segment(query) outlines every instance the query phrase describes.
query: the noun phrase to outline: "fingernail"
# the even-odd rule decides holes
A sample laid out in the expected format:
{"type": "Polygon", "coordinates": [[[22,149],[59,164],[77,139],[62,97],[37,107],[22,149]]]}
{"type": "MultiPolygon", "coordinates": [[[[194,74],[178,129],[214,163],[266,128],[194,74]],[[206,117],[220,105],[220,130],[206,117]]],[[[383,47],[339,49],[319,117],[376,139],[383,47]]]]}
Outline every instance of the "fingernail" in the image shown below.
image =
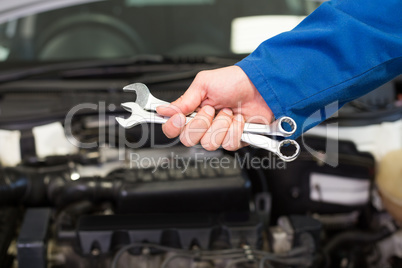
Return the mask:
{"type": "Polygon", "coordinates": [[[172,122],[174,126],[178,128],[182,128],[184,125],[184,119],[182,115],[180,114],[175,114],[172,118],[172,122]]]}
{"type": "Polygon", "coordinates": [[[213,107],[209,106],[205,106],[204,110],[206,114],[207,114],[213,117],[215,114],[215,109],[213,107]]]}
{"type": "Polygon", "coordinates": [[[242,115],[241,114],[237,114],[235,117],[235,120],[239,122],[243,122],[243,120],[244,120],[242,115]]]}
{"type": "Polygon", "coordinates": [[[233,111],[232,110],[228,108],[225,108],[221,111],[224,113],[230,116],[234,115],[233,114],[233,111]]]}

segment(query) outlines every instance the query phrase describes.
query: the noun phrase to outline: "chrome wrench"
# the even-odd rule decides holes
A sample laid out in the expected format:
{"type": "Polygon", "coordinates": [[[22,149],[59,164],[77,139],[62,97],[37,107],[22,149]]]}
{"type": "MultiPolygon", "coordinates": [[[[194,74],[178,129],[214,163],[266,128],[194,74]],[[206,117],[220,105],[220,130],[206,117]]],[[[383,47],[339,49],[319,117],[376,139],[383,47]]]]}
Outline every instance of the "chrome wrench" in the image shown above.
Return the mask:
{"type": "MultiPolygon", "coordinates": [[[[243,131],[244,132],[265,135],[279,136],[284,137],[288,137],[294,134],[297,128],[295,121],[289,117],[282,117],[268,125],[264,124],[245,123],[243,131]],[[288,130],[284,128],[290,128],[288,130]]],[[[139,83],[134,83],[124,87],[123,90],[127,92],[135,92],[137,97],[135,102],[142,108],[146,110],[152,111],[156,111],[156,107],[163,105],[169,105],[170,103],[159,99],[153,96],[148,88],[145,84],[139,83]]],[[[186,117],[192,118],[198,113],[194,112],[186,117]]]]}
{"type": "MultiPolygon", "coordinates": [[[[241,140],[247,143],[260,148],[271,151],[284,161],[288,162],[296,159],[300,152],[300,146],[296,141],[288,139],[286,140],[278,141],[265,136],[253,133],[249,133],[244,131],[241,137],[241,140]],[[282,152],[282,148],[289,145],[293,145],[295,149],[291,155],[286,155],[282,152]]],[[[125,128],[131,128],[137,125],[144,123],[157,123],[162,124],[166,123],[169,117],[160,116],[156,113],[147,111],[142,108],[138,103],[130,102],[125,102],[127,103],[122,103],[122,107],[127,111],[131,112],[131,116],[126,119],[117,117],[116,119],[119,124],[125,128]]],[[[186,124],[194,118],[191,117],[186,117],[186,124]]]]}

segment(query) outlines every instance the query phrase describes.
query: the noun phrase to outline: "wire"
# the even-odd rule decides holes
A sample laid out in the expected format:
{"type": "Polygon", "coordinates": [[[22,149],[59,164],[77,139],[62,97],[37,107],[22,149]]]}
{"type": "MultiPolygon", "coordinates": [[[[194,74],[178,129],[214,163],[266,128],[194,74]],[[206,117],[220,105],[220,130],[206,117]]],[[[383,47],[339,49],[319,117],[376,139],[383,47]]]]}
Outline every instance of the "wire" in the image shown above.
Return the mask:
{"type": "Polygon", "coordinates": [[[304,257],[288,258],[284,259],[278,258],[274,256],[270,255],[263,257],[260,261],[259,268],[264,268],[264,265],[267,260],[271,260],[270,261],[288,265],[292,265],[309,266],[311,262],[311,258],[304,257]]]}
{"type": "Polygon", "coordinates": [[[184,254],[176,254],[178,255],[173,255],[165,259],[163,263],[161,264],[160,268],[167,268],[167,265],[173,260],[177,258],[192,258],[196,257],[194,255],[184,254]]]}
{"type": "Polygon", "coordinates": [[[111,267],[113,268],[117,268],[117,264],[120,258],[127,250],[138,247],[146,247],[158,249],[164,251],[169,251],[174,252],[180,254],[187,254],[191,253],[187,250],[184,250],[171,247],[168,247],[156,244],[144,243],[133,243],[128,245],[121,248],[116,254],[113,259],[111,267]]]}
{"type": "Polygon", "coordinates": [[[236,254],[231,254],[213,255],[204,255],[198,256],[202,259],[209,260],[223,259],[232,258],[232,259],[236,258],[240,258],[245,256],[245,254],[243,253],[238,253],[236,254]]]}
{"type": "Polygon", "coordinates": [[[270,263],[265,263],[265,266],[268,266],[268,268],[276,268],[270,263]]]}
{"type": "Polygon", "coordinates": [[[297,247],[287,252],[281,253],[275,253],[275,254],[259,250],[253,250],[254,255],[255,254],[258,254],[264,256],[271,255],[275,257],[276,258],[283,258],[295,256],[309,252],[308,251],[308,249],[304,247],[297,247]]]}
{"type": "MultiPolygon", "coordinates": [[[[121,257],[127,250],[138,247],[145,247],[157,249],[167,252],[173,252],[178,254],[169,257],[165,259],[160,268],[166,268],[169,263],[174,259],[182,257],[185,258],[196,258],[201,260],[234,259],[225,267],[227,268],[239,263],[252,261],[255,262],[257,258],[254,260],[248,258],[244,258],[245,254],[244,249],[236,249],[214,250],[215,251],[207,250],[197,250],[197,251],[181,249],[149,243],[132,243],[132,244],[122,247],[115,255],[112,261],[111,267],[116,268],[121,257]]],[[[276,254],[258,250],[251,250],[250,254],[255,256],[261,258],[259,266],[260,268],[264,268],[266,261],[270,260],[270,261],[289,265],[298,264],[310,263],[310,258],[306,257],[295,257],[301,254],[309,252],[305,247],[299,247],[293,249],[288,252],[280,254],[276,254]]],[[[271,268],[273,266],[269,264],[271,268]]]]}
{"type": "MultiPolygon", "coordinates": [[[[297,247],[287,252],[274,254],[262,251],[256,250],[253,251],[254,254],[262,255],[263,256],[261,260],[260,261],[259,268],[264,268],[265,262],[268,260],[279,263],[291,265],[294,264],[301,264],[305,263],[307,267],[308,265],[306,264],[310,263],[311,259],[310,257],[295,257],[296,256],[303,254],[308,253],[308,248],[302,247],[297,247]],[[290,257],[294,257],[294,258],[288,258],[290,257]]],[[[269,265],[272,267],[271,263],[269,265]]]]}
{"type": "Polygon", "coordinates": [[[146,243],[133,243],[128,245],[121,248],[115,255],[113,259],[111,267],[116,268],[119,260],[123,253],[130,249],[138,247],[146,247],[158,249],[163,251],[168,252],[168,251],[180,254],[174,256],[183,256],[195,258],[198,257],[205,259],[231,258],[240,257],[244,257],[244,251],[240,249],[229,249],[225,250],[207,251],[199,251],[199,256],[193,251],[164,246],[156,244],[146,243]]]}
{"type": "Polygon", "coordinates": [[[243,255],[244,251],[243,249],[226,249],[224,250],[205,250],[201,251],[203,255],[223,255],[227,254],[242,253],[243,255]]]}
{"type": "Polygon", "coordinates": [[[349,231],[341,233],[335,236],[327,243],[323,249],[323,253],[325,261],[327,268],[331,262],[331,253],[342,246],[347,244],[349,245],[358,243],[362,244],[367,243],[374,243],[390,235],[391,231],[386,227],[382,227],[375,232],[371,232],[356,230],[349,231]]]}
{"type": "Polygon", "coordinates": [[[234,260],[229,262],[225,267],[225,268],[229,268],[235,265],[240,263],[251,262],[255,262],[255,260],[251,260],[246,258],[242,258],[240,259],[234,260]]]}

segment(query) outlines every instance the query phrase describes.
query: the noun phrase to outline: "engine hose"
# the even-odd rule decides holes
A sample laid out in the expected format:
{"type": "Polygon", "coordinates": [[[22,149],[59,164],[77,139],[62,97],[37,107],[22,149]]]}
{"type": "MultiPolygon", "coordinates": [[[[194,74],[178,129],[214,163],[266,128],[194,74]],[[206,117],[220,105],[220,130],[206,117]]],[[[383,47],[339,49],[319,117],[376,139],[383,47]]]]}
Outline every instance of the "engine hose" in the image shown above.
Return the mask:
{"type": "Polygon", "coordinates": [[[11,204],[17,204],[21,202],[24,198],[27,192],[28,187],[29,183],[29,178],[25,176],[17,171],[12,169],[4,169],[0,174],[0,205],[11,204]]]}
{"type": "Polygon", "coordinates": [[[23,204],[29,206],[33,206],[54,205],[58,207],[65,207],[75,202],[87,200],[92,202],[105,201],[116,201],[122,184],[121,180],[113,178],[105,178],[93,177],[81,178],[77,181],[71,180],[68,170],[60,170],[46,174],[32,170],[21,168],[6,168],[0,170],[0,205],[18,205],[23,204]]]}
{"type": "Polygon", "coordinates": [[[58,207],[63,207],[76,202],[86,200],[93,202],[106,201],[115,201],[121,185],[121,180],[114,180],[96,177],[84,177],[76,181],[68,180],[60,176],[49,179],[49,183],[47,188],[48,192],[48,196],[51,203],[58,207]]]}
{"type": "Polygon", "coordinates": [[[332,238],[325,246],[323,250],[324,257],[327,263],[328,268],[331,263],[331,254],[337,249],[342,246],[346,244],[352,244],[360,243],[358,244],[369,243],[373,243],[382,239],[390,235],[391,231],[385,227],[381,227],[378,231],[374,232],[357,231],[350,231],[341,233],[332,238]]]}
{"type": "Polygon", "coordinates": [[[43,173],[24,168],[6,168],[0,170],[0,205],[18,205],[23,204],[29,206],[41,206],[50,204],[59,207],[64,207],[75,202],[87,200],[92,202],[96,202],[105,200],[110,201],[116,201],[122,184],[121,180],[113,178],[105,178],[93,177],[81,178],[77,181],[71,180],[68,170],[62,169],[47,173],[43,173]]]}
{"type": "Polygon", "coordinates": [[[57,174],[58,177],[65,177],[66,169],[68,167],[63,165],[50,168],[45,168],[17,167],[13,167],[0,169],[0,205],[20,205],[22,204],[28,206],[49,206],[49,201],[47,192],[48,190],[48,174],[57,174]]]}

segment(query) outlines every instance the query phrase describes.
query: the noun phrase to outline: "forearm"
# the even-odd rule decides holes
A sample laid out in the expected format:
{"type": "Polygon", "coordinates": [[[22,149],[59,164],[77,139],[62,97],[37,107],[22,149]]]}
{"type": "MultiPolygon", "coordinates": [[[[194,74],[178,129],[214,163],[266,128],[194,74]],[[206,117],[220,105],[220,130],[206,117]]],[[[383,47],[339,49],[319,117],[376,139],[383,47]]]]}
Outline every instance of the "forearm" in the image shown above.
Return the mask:
{"type": "Polygon", "coordinates": [[[298,135],[330,116],[336,109],[324,109],[330,107],[337,107],[372,90],[401,73],[402,69],[402,2],[398,0],[386,1],[343,0],[324,3],[293,30],[282,34],[268,40],[262,44],[249,56],[237,64],[243,69],[261,94],[277,118],[285,114],[295,119],[299,126],[298,135]]]}

